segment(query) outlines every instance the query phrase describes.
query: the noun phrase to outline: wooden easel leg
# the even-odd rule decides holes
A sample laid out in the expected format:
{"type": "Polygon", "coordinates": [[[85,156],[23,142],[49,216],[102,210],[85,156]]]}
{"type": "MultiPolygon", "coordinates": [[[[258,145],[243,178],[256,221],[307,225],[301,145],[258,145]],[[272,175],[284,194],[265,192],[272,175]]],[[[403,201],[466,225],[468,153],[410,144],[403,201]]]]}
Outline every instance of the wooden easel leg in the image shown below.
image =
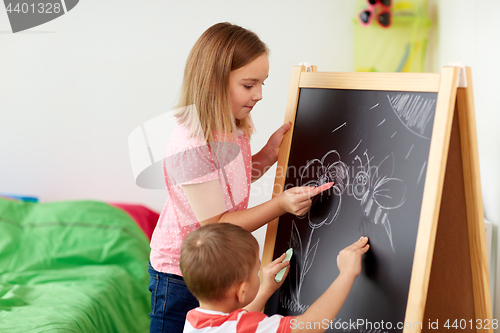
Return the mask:
{"type": "Polygon", "coordinates": [[[483,328],[479,329],[480,325],[478,325],[478,332],[489,331],[493,328],[493,324],[488,325],[492,319],[491,299],[490,295],[488,267],[485,240],[484,215],[479,168],[478,145],[477,138],[473,96],[471,68],[466,67],[467,87],[458,89],[456,106],[460,125],[460,132],[463,161],[463,169],[467,210],[468,229],[471,260],[473,289],[476,318],[483,328]]]}
{"type": "Polygon", "coordinates": [[[447,322],[450,327],[454,322],[463,320],[469,323],[469,328],[459,332],[476,332],[474,322],[474,329],[470,329],[470,320],[475,321],[474,298],[472,280],[471,260],[469,242],[465,192],[462,161],[462,153],[460,147],[460,131],[457,111],[455,111],[453,122],[440,210],[436,236],[434,252],[423,324],[423,331],[437,331],[428,325],[438,322],[439,331],[446,330],[444,326],[447,322]]]}
{"type": "Polygon", "coordinates": [[[439,322],[439,330],[444,330],[446,324],[452,329],[458,329],[462,332],[492,332],[496,324],[492,320],[492,315],[484,229],[484,217],[480,183],[477,139],[472,88],[471,71],[467,68],[468,88],[458,88],[443,191],[428,293],[424,317],[424,332],[433,330],[431,323],[439,322]]]}

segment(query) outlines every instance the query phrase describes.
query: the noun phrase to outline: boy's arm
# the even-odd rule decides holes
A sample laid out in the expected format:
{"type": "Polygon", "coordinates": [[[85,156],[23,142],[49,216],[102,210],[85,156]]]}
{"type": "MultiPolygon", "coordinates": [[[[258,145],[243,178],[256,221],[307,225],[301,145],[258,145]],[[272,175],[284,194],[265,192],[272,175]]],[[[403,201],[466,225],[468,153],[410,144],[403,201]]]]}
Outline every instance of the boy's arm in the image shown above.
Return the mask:
{"type": "Polygon", "coordinates": [[[288,267],[282,279],[279,283],[275,281],[275,277],[278,272],[285,267],[289,266],[289,261],[282,262],[285,258],[287,254],[283,254],[283,255],[273,261],[262,269],[263,278],[262,279],[262,283],[254,300],[244,308],[246,310],[250,312],[255,311],[259,312],[263,310],[264,307],[268,300],[277,289],[282,285],[289,270],[288,267]]]}
{"type": "MultiPolygon", "coordinates": [[[[296,317],[295,327],[314,327],[316,326],[306,324],[309,323],[322,322],[324,319],[333,320],[340,310],[348,295],[356,276],[353,274],[343,274],[341,273],[325,292],[309,307],[305,313],[296,317]]],[[[317,330],[307,330],[307,332],[324,332],[324,328],[317,330]]],[[[302,331],[299,328],[290,330],[293,333],[302,331]]]]}
{"type": "MultiPolygon", "coordinates": [[[[339,276],[336,279],[330,286],[307,310],[304,314],[300,315],[295,318],[295,325],[290,332],[294,333],[303,331],[298,327],[313,327],[309,323],[322,322],[324,319],[333,320],[339,312],[349,293],[355,279],[361,272],[361,256],[368,251],[369,247],[368,243],[368,238],[362,237],[355,243],[341,251],[337,258],[337,262],[340,272],[339,276]]],[[[307,329],[307,333],[318,332],[325,332],[324,328],[318,329],[307,329]]]]}
{"type": "Polygon", "coordinates": [[[253,311],[259,312],[263,310],[265,305],[270,297],[271,297],[273,293],[263,292],[261,287],[259,290],[255,298],[251,303],[243,308],[249,312],[255,312],[253,311]]]}

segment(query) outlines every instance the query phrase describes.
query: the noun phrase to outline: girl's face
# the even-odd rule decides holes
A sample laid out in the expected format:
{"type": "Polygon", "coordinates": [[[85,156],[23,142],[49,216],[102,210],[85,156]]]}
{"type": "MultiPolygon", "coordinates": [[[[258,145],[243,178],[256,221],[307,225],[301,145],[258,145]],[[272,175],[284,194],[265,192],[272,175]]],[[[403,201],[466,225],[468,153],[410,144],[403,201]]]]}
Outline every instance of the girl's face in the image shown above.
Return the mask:
{"type": "Polygon", "coordinates": [[[247,118],[255,104],[262,99],[262,85],[264,84],[264,80],[268,77],[269,63],[267,54],[263,54],[246,65],[230,72],[229,85],[232,111],[235,119],[242,120],[247,118]]]}

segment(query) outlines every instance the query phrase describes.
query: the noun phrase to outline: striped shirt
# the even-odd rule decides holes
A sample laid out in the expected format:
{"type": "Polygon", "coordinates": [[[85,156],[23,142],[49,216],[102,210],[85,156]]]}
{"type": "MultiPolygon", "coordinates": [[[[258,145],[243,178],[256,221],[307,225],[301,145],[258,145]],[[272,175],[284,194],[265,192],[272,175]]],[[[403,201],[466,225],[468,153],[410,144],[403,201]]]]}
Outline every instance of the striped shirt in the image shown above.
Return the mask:
{"type": "Polygon", "coordinates": [[[287,333],[291,331],[290,320],[296,317],[287,316],[287,317],[279,315],[268,316],[259,312],[249,312],[243,309],[239,309],[231,313],[225,313],[217,311],[195,308],[187,313],[184,333],[249,333],[272,332],[287,333]]]}

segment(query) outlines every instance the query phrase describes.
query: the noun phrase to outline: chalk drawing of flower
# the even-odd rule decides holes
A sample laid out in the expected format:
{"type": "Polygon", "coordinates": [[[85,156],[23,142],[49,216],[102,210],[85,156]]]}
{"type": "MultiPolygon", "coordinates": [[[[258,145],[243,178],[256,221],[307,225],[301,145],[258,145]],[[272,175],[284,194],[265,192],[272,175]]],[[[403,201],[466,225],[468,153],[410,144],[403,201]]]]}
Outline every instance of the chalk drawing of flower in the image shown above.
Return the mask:
{"type": "Polygon", "coordinates": [[[331,150],[324,155],[321,159],[314,159],[308,162],[304,168],[300,172],[300,184],[303,186],[312,186],[316,187],[330,182],[334,182],[334,186],[313,198],[313,203],[307,215],[298,218],[307,218],[311,230],[306,247],[303,249],[301,237],[294,220],[292,226],[289,244],[294,250],[298,257],[302,258],[302,265],[295,265],[295,276],[291,277],[290,282],[290,291],[289,295],[285,295],[281,291],[280,296],[282,306],[291,310],[303,312],[308,308],[308,305],[303,305],[300,300],[300,296],[303,283],[305,276],[310,269],[314,261],[320,238],[312,245],[312,237],[315,230],[325,225],[330,225],[337,217],[339,213],[341,204],[341,196],[349,184],[349,173],[347,165],[341,161],[340,156],[337,151],[331,150]]]}
{"type": "Polygon", "coordinates": [[[328,190],[321,193],[313,198],[313,203],[307,215],[309,225],[312,229],[316,229],[322,226],[331,224],[337,217],[340,211],[342,194],[349,184],[349,170],[346,164],[341,161],[339,153],[335,150],[331,150],[324,155],[321,159],[314,159],[308,162],[304,168],[300,171],[300,186],[312,186],[316,187],[334,181],[334,185],[328,190]]]}

